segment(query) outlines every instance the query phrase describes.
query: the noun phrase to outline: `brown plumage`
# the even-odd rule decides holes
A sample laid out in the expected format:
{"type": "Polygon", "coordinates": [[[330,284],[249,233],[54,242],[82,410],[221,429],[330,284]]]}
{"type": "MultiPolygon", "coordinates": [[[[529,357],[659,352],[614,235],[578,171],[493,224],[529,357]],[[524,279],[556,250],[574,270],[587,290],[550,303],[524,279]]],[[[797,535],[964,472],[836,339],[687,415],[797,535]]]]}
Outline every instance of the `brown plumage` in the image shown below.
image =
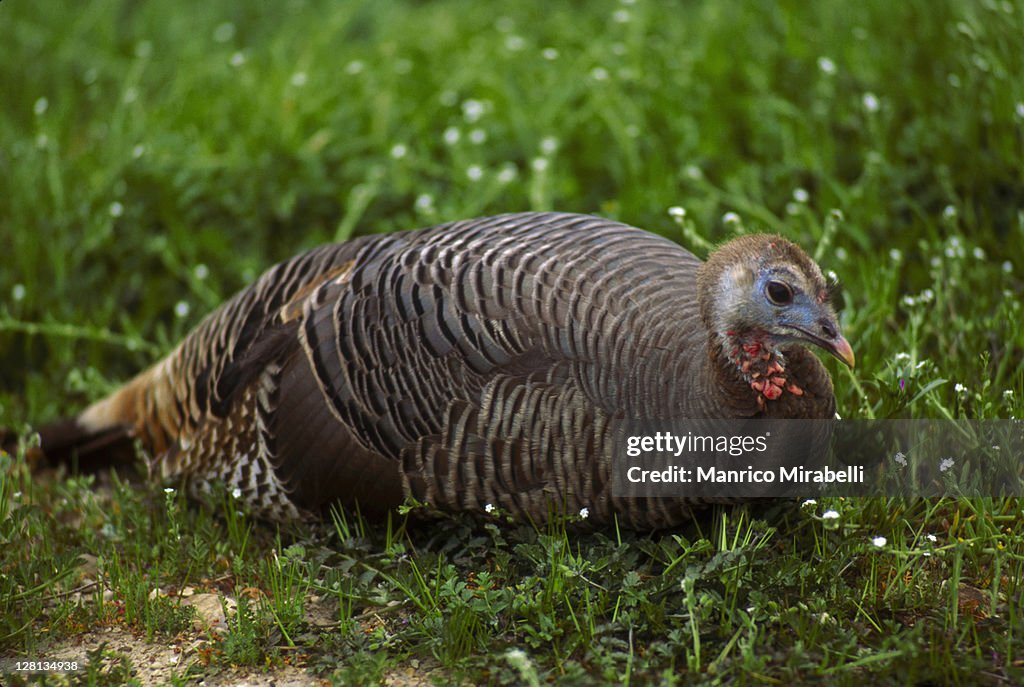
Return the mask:
{"type": "Polygon", "coordinates": [[[618,419],[773,417],[831,418],[835,409],[831,381],[820,361],[800,344],[814,343],[852,364],[852,350],[840,334],[819,268],[797,247],[778,236],[746,236],[727,244],[704,263],[668,240],[635,228],[591,216],[529,213],[471,220],[403,233],[365,237],[313,250],[274,267],[206,318],[169,356],[72,420],[43,433],[44,450],[110,436],[117,428],[141,440],[158,475],[184,479],[195,493],[217,479],[238,490],[260,516],[279,520],[307,516],[337,501],[379,513],[411,497],[442,510],[483,510],[488,503],[514,515],[542,520],[553,510],[576,511],[586,506],[594,521],[622,520],[639,527],[668,526],[687,518],[687,504],[669,499],[621,499],[610,493],[609,463],[618,419]]]}

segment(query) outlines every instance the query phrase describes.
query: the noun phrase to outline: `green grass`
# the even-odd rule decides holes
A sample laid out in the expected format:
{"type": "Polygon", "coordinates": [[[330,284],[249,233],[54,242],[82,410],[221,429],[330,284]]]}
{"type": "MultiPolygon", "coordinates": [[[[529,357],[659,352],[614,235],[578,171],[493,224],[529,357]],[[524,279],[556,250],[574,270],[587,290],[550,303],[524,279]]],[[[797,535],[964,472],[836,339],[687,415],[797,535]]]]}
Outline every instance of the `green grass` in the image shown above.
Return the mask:
{"type": "MultiPolygon", "coordinates": [[[[340,3],[294,0],[279,4],[91,2],[72,8],[10,0],[0,3],[0,37],[7,67],[0,77],[0,424],[22,431],[82,407],[165,352],[208,311],[275,261],[325,241],[498,212],[551,209],[599,213],[666,234],[699,252],[741,230],[776,230],[802,244],[844,282],[843,326],[859,357],[853,373],[830,362],[843,417],[1008,418],[1024,415],[1024,2],[1016,1],[581,3],[455,1],[340,3]]],[[[129,627],[147,642],[166,642],[195,630],[181,591],[188,587],[233,598],[225,629],[171,679],[293,664],[340,683],[371,683],[413,660],[439,666],[438,680],[512,684],[673,683],[1018,683],[1024,679],[1024,510],[1016,498],[914,502],[877,498],[715,509],[681,531],[654,535],[557,523],[541,529],[466,516],[435,527],[404,520],[369,522],[352,513],[314,527],[279,531],[239,514],[229,494],[202,508],[129,477],[32,476],[21,450],[0,457],[0,655],[45,657],[48,646],[110,626],[129,627]],[[309,620],[313,607],[329,608],[327,625],[309,620]]],[[[92,654],[83,684],[121,684],[131,660],[109,646],[92,654]]]]}

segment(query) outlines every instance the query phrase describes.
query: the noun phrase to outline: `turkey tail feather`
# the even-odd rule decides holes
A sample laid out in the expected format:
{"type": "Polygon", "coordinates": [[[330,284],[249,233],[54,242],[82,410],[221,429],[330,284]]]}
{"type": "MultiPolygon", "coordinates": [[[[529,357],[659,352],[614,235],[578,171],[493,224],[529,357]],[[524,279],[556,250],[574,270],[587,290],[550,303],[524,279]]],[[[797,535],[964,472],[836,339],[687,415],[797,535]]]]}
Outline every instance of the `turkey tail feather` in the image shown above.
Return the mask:
{"type": "Polygon", "coordinates": [[[90,428],[80,423],[77,417],[60,419],[38,429],[45,464],[54,466],[61,465],[69,465],[78,470],[86,472],[93,472],[107,467],[133,464],[135,460],[134,441],[129,427],[122,424],[113,424],[99,428],[90,428]]]}

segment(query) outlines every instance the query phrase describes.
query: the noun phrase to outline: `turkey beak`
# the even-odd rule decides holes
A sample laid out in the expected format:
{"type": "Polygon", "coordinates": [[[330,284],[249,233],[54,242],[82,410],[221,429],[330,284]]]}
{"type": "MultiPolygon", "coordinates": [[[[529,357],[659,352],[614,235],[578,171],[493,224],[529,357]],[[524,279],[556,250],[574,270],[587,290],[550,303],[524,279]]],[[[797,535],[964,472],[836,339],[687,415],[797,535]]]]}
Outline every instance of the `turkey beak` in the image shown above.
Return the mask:
{"type": "Polygon", "coordinates": [[[811,343],[825,350],[852,369],[855,365],[855,355],[850,344],[842,334],[832,314],[823,314],[813,327],[792,327],[802,334],[802,339],[806,342],[811,343]]]}
{"type": "Polygon", "coordinates": [[[825,344],[824,348],[835,357],[847,365],[851,369],[855,367],[855,355],[853,350],[849,343],[841,334],[837,334],[833,339],[825,344]]]}
{"type": "Polygon", "coordinates": [[[833,316],[825,316],[818,320],[818,335],[810,337],[816,344],[831,354],[852,369],[855,365],[855,355],[849,343],[842,334],[833,316]]]}

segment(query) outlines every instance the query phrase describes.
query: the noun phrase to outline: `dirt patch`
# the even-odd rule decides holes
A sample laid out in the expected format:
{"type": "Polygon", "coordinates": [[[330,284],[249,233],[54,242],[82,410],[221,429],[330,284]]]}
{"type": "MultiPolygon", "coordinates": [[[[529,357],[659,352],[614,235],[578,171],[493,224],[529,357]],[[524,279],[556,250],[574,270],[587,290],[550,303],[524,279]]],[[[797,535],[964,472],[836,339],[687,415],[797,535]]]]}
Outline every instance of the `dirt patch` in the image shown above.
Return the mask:
{"type": "MultiPolygon", "coordinates": [[[[196,612],[192,628],[171,639],[148,641],[143,634],[136,633],[121,625],[99,627],[85,633],[55,641],[40,650],[34,658],[55,662],[77,662],[80,674],[89,662],[89,654],[102,647],[104,671],[109,673],[124,656],[130,663],[132,676],[145,686],[166,684],[191,672],[189,683],[213,687],[319,687],[331,684],[328,680],[309,674],[304,666],[287,664],[268,668],[245,668],[205,665],[213,640],[227,629],[222,601],[226,601],[229,614],[233,614],[236,606],[235,600],[212,593],[194,593],[186,588],[181,596],[182,605],[192,606],[196,612]]],[[[434,660],[409,659],[387,670],[379,684],[391,687],[428,687],[446,678],[448,672],[434,660]]],[[[314,596],[308,606],[307,620],[311,627],[329,628],[328,613],[314,596]]],[[[369,631],[381,620],[375,613],[359,620],[364,630],[369,631]]],[[[13,661],[27,657],[11,657],[0,661],[4,669],[11,668],[13,661]]]]}
{"type": "MultiPolygon", "coordinates": [[[[50,645],[40,655],[51,661],[76,661],[83,667],[88,661],[87,654],[101,647],[114,655],[106,663],[112,662],[119,656],[128,657],[132,666],[132,675],[145,686],[170,684],[171,678],[184,676],[190,665],[199,660],[199,651],[209,643],[200,636],[151,643],[122,627],[115,626],[100,629],[50,645]]],[[[327,680],[308,674],[303,667],[286,665],[271,669],[211,668],[208,672],[195,671],[189,683],[213,687],[321,687],[331,684],[327,680]]],[[[412,659],[394,667],[385,674],[381,683],[388,687],[432,687],[446,672],[435,662],[412,659]]]]}
{"type": "MultiPolygon", "coordinates": [[[[150,643],[121,627],[114,626],[100,629],[50,645],[44,652],[46,659],[52,661],[76,661],[83,667],[88,661],[87,654],[103,646],[106,651],[127,657],[131,662],[133,675],[144,685],[160,685],[168,683],[174,676],[183,676],[189,665],[198,660],[198,651],[208,643],[200,637],[192,637],[170,641],[150,643]]],[[[228,670],[201,679],[202,684],[212,687],[248,685],[254,687],[303,687],[326,684],[321,680],[307,675],[303,669],[292,666],[284,666],[264,673],[228,670]]]]}

